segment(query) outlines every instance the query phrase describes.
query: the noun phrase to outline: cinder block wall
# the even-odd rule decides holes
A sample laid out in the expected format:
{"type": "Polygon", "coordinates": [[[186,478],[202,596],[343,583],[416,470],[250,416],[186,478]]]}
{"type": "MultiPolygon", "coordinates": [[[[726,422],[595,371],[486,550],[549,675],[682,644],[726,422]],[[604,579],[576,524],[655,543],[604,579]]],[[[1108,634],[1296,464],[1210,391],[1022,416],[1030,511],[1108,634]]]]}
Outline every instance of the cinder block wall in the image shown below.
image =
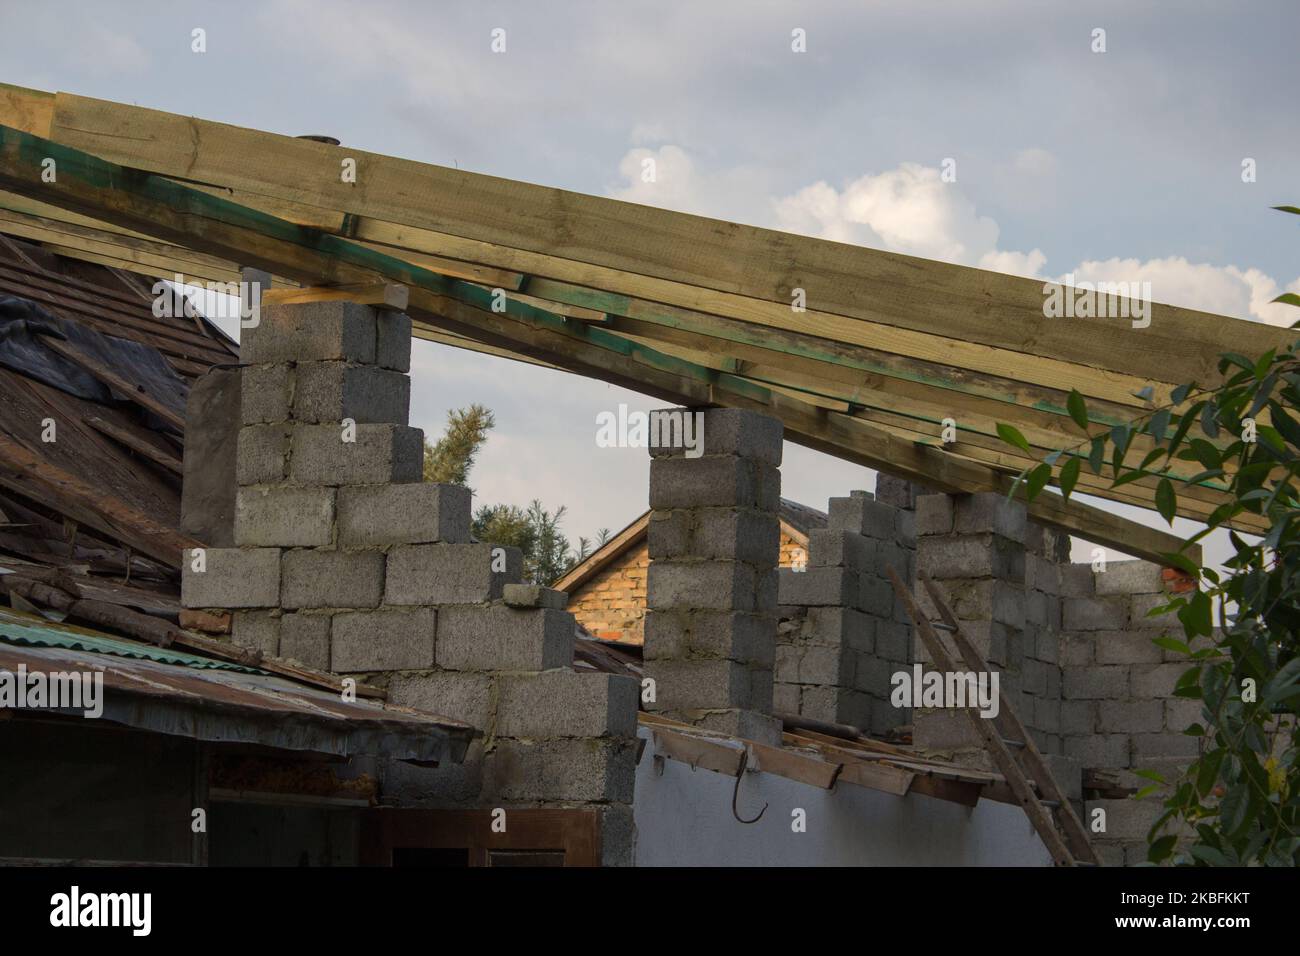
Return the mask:
{"type": "Polygon", "coordinates": [[[630,806],[634,779],[637,684],[632,678],[571,670],[575,625],[559,593],[521,584],[521,554],[470,541],[470,496],[467,488],[422,482],[423,433],[408,426],[410,318],[344,302],[264,307],[257,327],[243,329],[240,424],[237,443],[234,548],[207,548],[201,567],[186,561],[182,602],[189,608],[233,610],[232,640],[276,656],[388,688],[388,700],[470,723],[481,731],[462,765],[425,770],[394,762],[384,767],[383,798],[404,805],[489,807],[590,805],[603,809],[605,862],[631,863],[634,835],[630,806]]]}
{"type": "MultiPolygon", "coordinates": [[[[1070,567],[1062,608],[1062,728],[1066,751],[1087,768],[1113,771],[1121,788],[1134,789],[1150,785],[1153,781],[1136,775],[1135,770],[1152,770],[1175,782],[1190,761],[1198,756],[1202,739],[1182,734],[1192,724],[1200,721],[1200,702],[1172,696],[1177,679],[1191,665],[1182,654],[1158,647],[1151,640],[1165,634],[1183,638],[1182,628],[1173,613],[1148,617],[1146,613],[1194,584],[1177,572],[1143,561],[1108,562],[1104,570],[1081,564],[1070,567]]],[[[1087,811],[1105,810],[1106,830],[1092,836],[1107,864],[1145,862],[1148,829],[1162,813],[1162,790],[1140,801],[1120,796],[1089,801],[1087,811]]]]}
{"type": "Polygon", "coordinates": [[[703,410],[702,456],[686,457],[684,448],[651,448],[649,543],[650,559],[643,653],[646,677],[654,682],[654,699],[645,701],[647,709],[698,726],[769,744],[780,743],[781,724],[771,716],[776,623],[780,482],[783,428],[779,420],[753,412],[733,409],[703,410]]]}
{"type": "MultiPolygon", "coordinates": [[[[776,651],[774,705],[776,711],[855,727],[880,735],[908,722],[910,714],[890,706],[890,675],[909,666],[911,625],[885,574],[892,567],[905,583],[912,579],[915,544],[914,512],[908,507],[885,501],[865,491],[854,491],[847,497],[829,499],[827,528],[810,532],[806,568],[780,570],[780,623],[776,651]]],[[[906,493],[899,503],[911,504],[906,493]]]]}

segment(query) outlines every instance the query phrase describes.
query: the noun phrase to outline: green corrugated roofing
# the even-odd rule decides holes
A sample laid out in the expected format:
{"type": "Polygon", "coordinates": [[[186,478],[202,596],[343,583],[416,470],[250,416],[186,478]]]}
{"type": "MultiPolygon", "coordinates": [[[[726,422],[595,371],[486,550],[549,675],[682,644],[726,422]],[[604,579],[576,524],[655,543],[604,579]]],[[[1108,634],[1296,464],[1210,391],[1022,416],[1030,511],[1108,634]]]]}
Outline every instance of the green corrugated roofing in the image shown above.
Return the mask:
{"type": "Polygon", "coordinates": [[[19,645],[63,648],[196,668],[226,670],[260,674],[265,672],[258,669],[223,661],[120,639],[81,628],[52,621],[6,608],[0,607],[0,639],[19,645]]]}

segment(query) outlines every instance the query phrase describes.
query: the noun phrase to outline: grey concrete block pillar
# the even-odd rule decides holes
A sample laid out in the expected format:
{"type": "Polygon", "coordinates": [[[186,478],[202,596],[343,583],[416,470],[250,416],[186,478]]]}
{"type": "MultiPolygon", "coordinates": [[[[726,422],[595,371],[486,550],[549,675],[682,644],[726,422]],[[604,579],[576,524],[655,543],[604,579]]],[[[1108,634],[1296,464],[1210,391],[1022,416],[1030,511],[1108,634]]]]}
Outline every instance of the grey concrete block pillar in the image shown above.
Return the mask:
{"type": "MultiPolygon", "coordinates": [[[[916,499],[917,571],[926,571],[947,596],[947,603],[993,671],[998,673],[1001,690],[1027,725],[1033,726],[1033,701],[1024,700],[1026,677],[1035,682],[1040,675],[1026,673],[1025,624],[1025,562],[1026,514],[1023,504],[993,493],[967,495],[927,494],[916,499]]],[[[968,763],[986,762],[982,743],[965,715],[957,710],[916,708],[913,713],[913,740],[921,749],[958,754],[968,763]]],[[[937,613],[918,579],[915,590],[918,603],[931,620],[938,620],[937,613]]],[[[917,634],[914,647],[916,659],[932,669],[931,657],[917,634]]]]}
{"type": "Polygon", "coordinates": [[[646,676],[654,682],[654,701],[646,701],[647,709],[706,728],[766,743],[779,743],[781,724],[771,716],[776,625],[780,484],[783,426],[778,420],[754,412],[732,409],[675,409],[656,412],[652,433],[687,439],[651,448],[649,546],[650,559],[644,651],[646,676]],[[674,432],[669,424],[681,421],[683,428],[674,432]]]}

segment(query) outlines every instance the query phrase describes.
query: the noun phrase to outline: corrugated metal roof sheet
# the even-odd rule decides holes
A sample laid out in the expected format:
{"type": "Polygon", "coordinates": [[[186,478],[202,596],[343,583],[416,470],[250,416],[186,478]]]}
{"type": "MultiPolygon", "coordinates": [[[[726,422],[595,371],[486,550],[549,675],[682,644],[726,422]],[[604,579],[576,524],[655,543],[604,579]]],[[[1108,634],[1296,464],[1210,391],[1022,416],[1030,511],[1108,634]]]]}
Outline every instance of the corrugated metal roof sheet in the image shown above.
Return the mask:
{"type": "MultiPolygon", "coordinates": [[[[339,694],[305,686],[265,673],[182,666],[147,659],[119,657],[72,647],[26,646],[0,642],[0,670],[13,674],[103,672],[103,720],[148,731],[218,743],[251,744],[280,749],[347,756],[367,754],[420,762],[461,761],[473,730],[468,725],[415,710],[361,700],[347,701],[339,694]]],[[[43,711],[84,718],[82,709],[43,711]]]]}
{"type": "Polygon", "coordinates": [[[139,659],[194,668],[227,670],[261,674],[268,672],[233,663],[114,638],[71,625],[56,622],[0,606],[0,638],[12,644],[78,650],[121,657],[139,659]]]}

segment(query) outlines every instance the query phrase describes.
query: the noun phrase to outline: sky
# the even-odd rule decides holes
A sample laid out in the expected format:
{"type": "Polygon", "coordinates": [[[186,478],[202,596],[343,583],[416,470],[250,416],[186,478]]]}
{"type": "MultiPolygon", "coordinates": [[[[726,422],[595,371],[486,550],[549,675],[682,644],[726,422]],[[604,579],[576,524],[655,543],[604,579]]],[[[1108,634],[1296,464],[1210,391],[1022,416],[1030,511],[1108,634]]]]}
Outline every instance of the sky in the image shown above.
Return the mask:
{"type": "MultiPolygon", "coordinates": [[[[273,0],[254,2],[0,2],[0,82],[97,97],[288,134],[326,134],[357,148],[516,179],[1044,279],[1149,281],[1154,300],[1277,325],[1300,318],[1268,300],[1300,286],[1296,221],[1269,207],[1300,202],[1300,127],[1295,123],[1300,3],[1282,2],[859,2],[619,2],[458,0],[416,3],[273,0]],[[655,160],[655,182],[641,181],[646,159],[655,160]],[[194,52],[194,30],[203,30],[205,52],[194,52]]],[[[417,341],[413,354],[412,422],[436,438],[450,409],[480,403],[493,409],[497,423],[469,479],[480,503],[565,505],[570,539],[624,527],[646,507],[648,470],[645,450],[596,447],[596,414],[618,408],[651,409],[662,403],[602,383],[417,341]]],[[[784,496],[824,509],[828,497],[875,486],[872,471],[786,443],[784,496]]],[[[1120,507],[1128,516],[1160,526],[1154,513],[1120,507]]]]}

